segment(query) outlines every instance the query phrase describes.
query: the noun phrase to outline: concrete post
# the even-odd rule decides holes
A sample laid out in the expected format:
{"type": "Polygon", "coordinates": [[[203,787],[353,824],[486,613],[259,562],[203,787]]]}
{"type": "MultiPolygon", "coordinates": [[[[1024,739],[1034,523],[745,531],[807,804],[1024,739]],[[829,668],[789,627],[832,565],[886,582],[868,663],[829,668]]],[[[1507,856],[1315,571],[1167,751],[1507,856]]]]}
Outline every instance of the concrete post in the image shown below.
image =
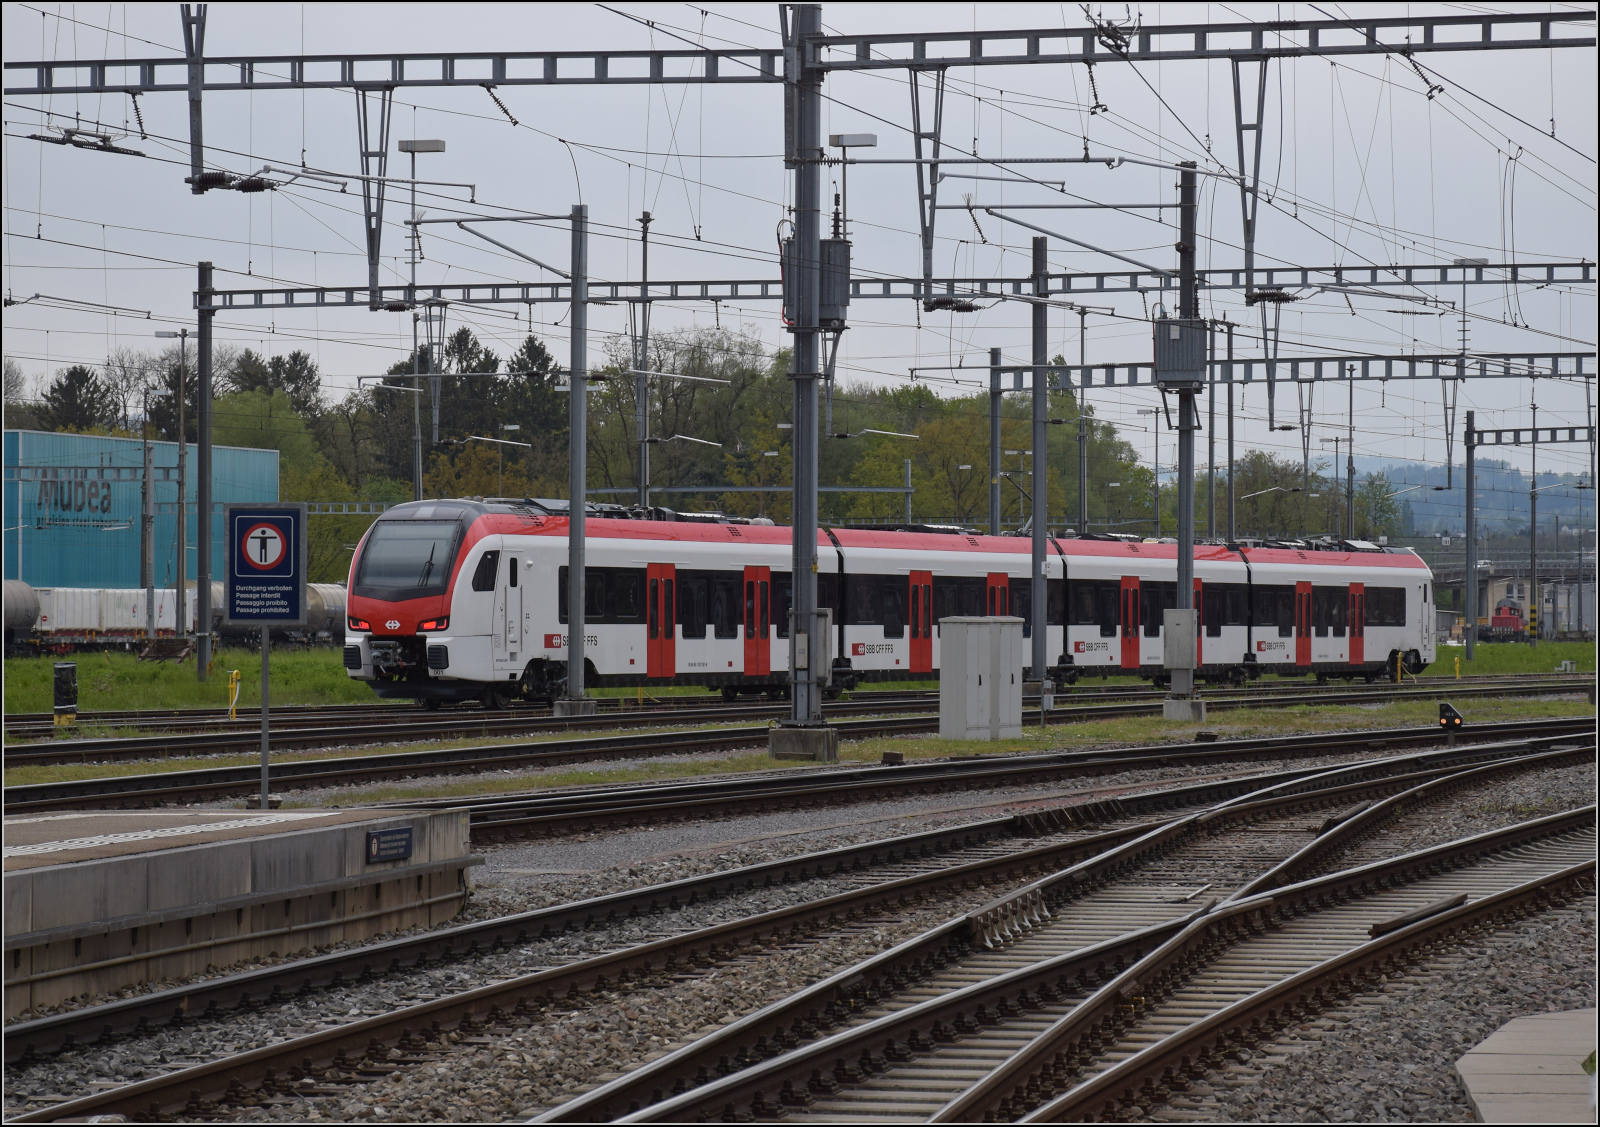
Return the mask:
{"type": "Polygon", "coordinates": [[[790,376],[793,383],[793,502],[792,557],[793,594],[790,647],[791,711],[785,725],[773,730],[768,751],[791,756],[810,750],[815,759],[836,758],[837,734],[822,723],[822,690],[829,670],[815,668],[828,648],[818,643],[817,577],[818,495],[818,387],[821,336],[819,326],[821,210],[821,109],[822,71],[815,66],[813,39],[821,33],[821,5],[801,3],[789,9],[792,21],[785,45],[786,106],[791,112],[792,128],[787,131],[786,165],[794,169],[794,340],[790,376]]]}
{"type": "Polygon", "coordinates": [[[649,376],[642,373],[650,369],[648,347],[651,304],[648,299],[648,229],[653,215],[645,210],[641,215],[641,280],[645,291],[639,308],[640,324],[639,344],[635,362],[636,434],[638,447],[639,487],[638,505],[642,508],[649,508],[650,459],[649,376]]]}
{"type": "Polygon", "coordinates": [[[1470,662],[1475,659],[1475,636],[1480,603],[1477,575],[1477,539],[1475,465],[1476,438],[1475,431],[1475,412],[1470,410],[1466,414],[1465,459],[1465,573],[1463,579],[1463,588],[1466,617],[1464,633],[1466,659],[1470,662]]]}
{"type": "Polygon", "coordinates": [[[198,266],[198,284],[201,300],[198,315],[198,417],[196,547],[196,633],[198,646],[196,658],[197,681],[207,682],[214,645],[212,632],[211,549],[212,477],[213,324],[215,313],[210,308],[210,294],[213,287],[213,266],[211,262],[200,262],[198,266]]]}
{"type": "Polygon", "coordinates": [[[1001,361],[1001,348],[990,348],[989,431],[989,534],[998,536],[1001,531],[1001,471],[1002,444],[1001,425],[1002,392],[1000,367],[1001,361]]]}
{"type": "MultiPolygon", "coordinates": [[[[1048,522],[1048,376],[1047,309],[1041,300],[1034,303],[1032,309],[1032,499],[1030,589],[1031,658],[1028,679],[1041,682],[1041,692],[1048,694],[1051,687],[1043,683],[1049,663],[1046,624],[1047,584],[1045,575],[1048,522]]],[[[1047,294],[1047,238],[1035,237],[1032,242],[1034,294],[1041,299],[1047,294]]]]}
{"type": "Polygon", "coordinates": [[[586,421],[588,375],[587,366],[587,205],[577,204],[571,209],[571,274],[572,300],[570,322],[569,499],[567,671],[566,694],[554,703],[555,715],[581,715],[594,713],[597,705],[585,696],[586,589],[586,554],[585,531],[587,478],[586,421]]]}

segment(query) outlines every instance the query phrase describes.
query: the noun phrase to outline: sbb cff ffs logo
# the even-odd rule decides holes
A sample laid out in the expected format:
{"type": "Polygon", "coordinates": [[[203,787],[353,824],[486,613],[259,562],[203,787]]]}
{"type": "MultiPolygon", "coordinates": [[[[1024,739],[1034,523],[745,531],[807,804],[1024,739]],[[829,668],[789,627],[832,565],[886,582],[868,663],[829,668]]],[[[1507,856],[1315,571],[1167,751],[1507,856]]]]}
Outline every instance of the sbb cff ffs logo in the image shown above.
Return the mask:
{"type": "Polygon", "coordinates": [[[397,630],[400,628],[401,624],[399,620],[391,619],[385,622],[385,627],[390,630],[397,630]]]}

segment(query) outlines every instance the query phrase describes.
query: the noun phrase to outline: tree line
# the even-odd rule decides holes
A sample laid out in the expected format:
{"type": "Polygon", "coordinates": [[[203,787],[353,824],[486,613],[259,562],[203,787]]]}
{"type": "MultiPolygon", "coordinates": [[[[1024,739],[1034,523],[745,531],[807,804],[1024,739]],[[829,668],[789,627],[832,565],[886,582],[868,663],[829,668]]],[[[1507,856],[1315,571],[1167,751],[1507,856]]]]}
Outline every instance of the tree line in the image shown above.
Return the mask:
{"type": "MultiPolygon", "coordinates": [[[[302,350],[271,356],[219,346],[213,353],[213,442],[279,450],[281,500],[402,502],[412,496],[414,426],[421,424],[425,497],[566,497],[569,395],[566,374],[533,334],[504,359],[464,326],[447,337],[436,357],[425,351],[395,364],[378,384],[423,394],[371,385],[331,396],[314,359],[302,350]]],[[[788,352],[770,353],[755,334],[721,329],[687,329],[654,335],[643,369],[687,378],[652,376],[648,394],[652,504],[674,509],[789,520],[793,418],[788,352]]],[[[903,489],[909,464],[912,521],[986,528],[989,514],[989,401],[987,391],[941,396],[925,383],[886,388],[844,379],[834,388],[819,451],[819,483],[828,487],[903,489]]],[[[192,343],[153,351],[118,350],[103,365],[63,367],[31,397],[20,369],[6,360],[6,427],[135,436],[177,440],[179,387],[183,386],[185,439],[198,438],[195,355],[192,343]]],[[[1159,484],[1112,423],[1097,418],[1091,404],[1081,407],[1088,433],[1088,512],[1091,531],[1172,536],[1176,529],[1176,490],[1169,476],[1159,484]]],[[[1343,529],[1342,491],[1321,466],[1313,466],[1308,484],[1300,462],[1252,450],[1236,466],[1237,526],[1241,535],[1316,535],[1343,529]]],[[[625,340],[616,339],[590,388],[589,500],[636,506],[639,450],[634,360],[625,340]]],[[[1050,393],[1049,415],[1065,424],[1048,427],[1047,497],[1052,529],[1072,527],[1078,513],[1078,395],[1064,389],[1050,393]]],[[[312,577],[320,582],[344,579],[352,550],[372,518],[320,516],[312,521],[312,577]]],[[[892,523],[906,519],[903,492],[827,492],[819,496],[819,514],[826,523],[892,523]]],[[[1374,473],[1357,488],[1357,536],[1399,533],[1402,513],[1384,476],[1374,473]]],[[[1031,510],[1032,474],[1025,454],[1002,458],[1001,517],[1006,529],[1019,529],[1031,510]]],[[[1007,393],[1001,403],[1001,448],[1024,452],[1031,442],[1030,395],[1007,393]]],[[[1197,529],[1205,533],[1207,484],[1203,470],[1197,481],[1197,529]]],[[[1218,532],[1225,530],[1224,482],[1218,481],[1218,532]]]]}

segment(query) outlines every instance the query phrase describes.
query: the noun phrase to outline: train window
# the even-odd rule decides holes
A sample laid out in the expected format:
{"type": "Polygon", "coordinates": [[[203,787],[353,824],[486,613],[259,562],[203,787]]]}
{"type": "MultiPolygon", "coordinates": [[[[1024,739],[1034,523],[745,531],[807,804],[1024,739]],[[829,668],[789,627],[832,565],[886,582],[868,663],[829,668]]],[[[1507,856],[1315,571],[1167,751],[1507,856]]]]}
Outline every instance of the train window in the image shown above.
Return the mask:
{"type": "Polygon", "coordinates": [[[1295,589],[1291,586],[1275,585],[1251,585],[1252,622],[1255,628],[1264,630],[1276,627],[1279,637],[1293,637],[1295,589]]]}
{"type": "Polygon", "coordinates": [[[706,633],[708,594],[708,579],[698,575],[684,576],[681,572],[678,579],[678,619],[682,626],[683,638],[705,639],[706,633]]]}
{"type": "Polygon", "coordinates": [[[519,585],[519,560],[513,556],[508,559],[508,582],[509,586],[514,588],[519,585]]]}
{"type": "Polygon", "coordinates": [[[711,615],[714,637],[721,639],[738,638],[741,621],[741,600],[740,595],[741,579],[720,576],[712,580],[711,615]]]}
{"type": "Polygon", "coordinates": [[[907,617],[906,610],[906,600],[909,580],[894,576],[884,578],[879,587],[881,604],[881,612],[885,638],[900,638],[904,636],[907,617]]]}
{"type": "Polygon", "coordinates": [[[967,616],[983,616],[986,612],[987,582],[985,578],[974,577],[960,581],[962,615],[967,616]]]}
{"type": "Polygon", "coordinates": [[[661,581],[657,578],[649,578],[648,628],[648,637],[652,639],[660,637],[660,621],[658,615],[659,596],[661,581]]]}
{"type": "Polygon", "coordinates": [[[1205,583],[1202,587],[1202,619],[1205,637],[1220,637],[1225,614],[1226,596],[1221,584],[1205,583]]]}
{"type": "Polygon", "coordinates": [[[644,575],[640,570],[618,568],[611,572],[612,615],[616,622],[636,622],[641,619],[643,610],[642,598],[644,575]]]}
{"type": "Polygon", "coordinates": [[[1339,587],[1318,586],[1313,589],[1312,614],[1314,632],[1317,637],[1326,637],[1331,632],[1334,637],[1344,637],[1348,593],[1347,588],[1339,587]]]}
{"type": "MultiPolygon", "coordinates": [[[[819,608],[832,609],[834,621],[836,625],[842,621],[840,594],[840,577],[835,574],[818,574],[817,579],[817,604],[819,608]]],[[[792,600],[792,578],[786,574],[783,579],[776,581],[783,584],[790,593],[785,597],[792,600]]],[[[783,636],[787,636],[787,607],[791,604],[786,603],[784,612],[780,620],[783,624],[783,636]]]]}
{"type": "Polygon", "coordinates": [[[602,569],[585,569],[585,609],[586,621],[598,623],[604,621],[606,617],[607,576],[602,569]]]}
{"type": "Polygon", "coordinates": [[[855,624],[874,625],[882,623],[883,613],[881,585],[878,577],[855,576],[848,579],[851,593],[850,604],[850,623],[855,624]]]}
{"type": "MultiPolygon", "coordinates": [[[[789,617],[792,606],[793,591],[791,574],[780,573],[773,576],[772,622],[778,637],[786,639],[789,635],[789,617]]],[[[818,606],[831,606],[826,597],[827,592],[837,593],[837,582],[835,577],[818,575],[818,606]]]]}
{"type": "Polygon", "coordinates": [[[763,639],[770,637],[769,621],[770,591],[769,581],[761,581],[759,585],[759,636],[763,639]]]}
{"type": "Polygon", "coordinates": [[[1032,637],[1031,592],[1031,584],[1029,580],[1013,580],[1010,585],[1010,612],[1013,617],[1023,618],[1023,637],[1032,637]]]}
{"type": "Polygon", "coordinates": [[[1143,634],[1147,637],[1160,637],[1164,619],[1163,609],[1176,608],[1176,582],[1142,581],[1140,589],[1142,603],[1141,614],[1143,621],[1143,634]]]}
{"type": "Polygon", "coordinates": [[[471,582],[471,589],[476,592],[489,592],[494,590],[500,552],[497,549],[485,552],[478,562],[474,571],[471,582]]]}
{"type": "Polygon", "coordinates": [[[459,527],[455,521],[380,520],[374,524],[362,554],[357,582],[358,586],[386,588],[422,588],[442,586],[449,577],[455,553],[459,527]]]}
{"type": "Polygon", "coordinates": [[[946,618],[960,616],[960,580],[935,576],[933,580],[932,602],[933,601],[932,620],[935,625],[946,618]]]}
{"type": "Polygon", "coordinates": [[[1066,621],[1067,599],[1066,583],[1065,579],[1048,579],[1047,584],[1047,625],[1065,625],[1066,621]]]}
{"type": "Polygon", "coordinates": [[[1404,626],[1406,622],[1406,609],[1405,590],[1401,588],[1367,587],[1365,591],[1366,614],[1365,624],[1369,626],[1404,626]]]}

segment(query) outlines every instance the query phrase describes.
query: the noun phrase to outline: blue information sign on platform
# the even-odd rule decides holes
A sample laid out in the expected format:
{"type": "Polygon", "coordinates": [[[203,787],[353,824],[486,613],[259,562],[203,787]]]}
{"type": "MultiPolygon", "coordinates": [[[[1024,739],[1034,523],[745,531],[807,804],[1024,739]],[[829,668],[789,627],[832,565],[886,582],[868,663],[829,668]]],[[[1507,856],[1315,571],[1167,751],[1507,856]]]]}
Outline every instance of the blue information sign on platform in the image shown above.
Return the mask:
{"type": "Polygon", "coordinates": [[[226,566],[226,618],[231,624],[304,625],[307,560],[305,504],[275,505],[227,506],[225,523],[228,547],[226,566]]]}

